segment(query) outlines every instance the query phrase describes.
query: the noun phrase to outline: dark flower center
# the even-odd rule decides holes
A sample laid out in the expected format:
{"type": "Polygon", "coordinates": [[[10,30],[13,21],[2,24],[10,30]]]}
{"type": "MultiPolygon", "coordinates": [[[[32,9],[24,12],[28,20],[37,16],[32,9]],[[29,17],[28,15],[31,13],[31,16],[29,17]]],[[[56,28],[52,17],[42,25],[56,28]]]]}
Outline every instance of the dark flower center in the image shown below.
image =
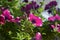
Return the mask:
{"type": "Polygon", "coordinates": [[[9,19],[7,18],[9,17],[5,16],[5,20],[9,19]]]}
{"type": "Polygon", "coordinates": [[[33,24],[37,22],[33,19],[32,22],[33,24]]]}
{"type": "Polygon", "coordinates": [[[27,3],[29,1],[27,0],[22,1],[27,3]]]}
{"type": "Polygon", "coordinates": [[[49,10],[48,9],[48,13],[51,13],[53,11],[49,10]]]}
{"type": "Polygon", "coordinates": [[[56,26],[59,28],[60,30],[60,26],[56,26]]]}
{"type": "Polygon", "coordinates": [[[13,0],[8,0],[9,2],[13,0]]]}

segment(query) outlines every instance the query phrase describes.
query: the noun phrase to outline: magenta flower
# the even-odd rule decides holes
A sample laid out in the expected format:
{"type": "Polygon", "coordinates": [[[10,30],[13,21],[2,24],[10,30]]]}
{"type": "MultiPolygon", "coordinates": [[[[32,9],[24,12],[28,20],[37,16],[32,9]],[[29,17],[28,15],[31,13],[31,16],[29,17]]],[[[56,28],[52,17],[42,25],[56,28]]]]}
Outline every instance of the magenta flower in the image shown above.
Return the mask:
{"type": "Polygon", "coordinates": [[[14,16],[10,15],[7,20],[9,22],[15,22],[14,16]]]}
{"type": "Polygon", "coordinates": [[[2,15],[0,15],[0,24],[5,24],[5,17],[2,15]]]}
{"type": "Polygon", "coordinates": [[[52,27],[54,31],[60,32],[60,24],[56,24],[58,25],[51,25],[51,27],[52,27]]]}
{"type": "Polygon", "coordinates": [[[55,21],[55,17],[53,16],[52,16],[47,19],[50,21],[55,21]]]}
{"type": "Polygon", "coordinates": [[[56,13],[55,18],[58,20],[60,20],[60,16],[57,14],[56,13]]]}
{"type": "Polygon", "coordinates": [[[2,14],[7,17],[11,15],[9,10],[7,9],[5,9],[2,14]]]}
{"type": "Polygon", "coordinates": [[[30,13],[29,16],[29,20],[36,26],[42,26],[43,22],[42,24],[42,19],[41,18],[34,15],[35,14],[30,13]]]}
{"type": "Polygon", "coordinates": [[[9,10],[7,9],[6,9],[2,12],[2,16],[3,14],[5,17],[5,19],[9,19],[10,15],[11,15],[9,10]]]}
{"type": "Polygon", "coordinates": [[[5,9],[2,14],[3,15],[5,16],[5,20],[7,20],[9,22],[15,22],[14,15],[13,17],[8,9],[5,9]]]}
{"type": "Polygon", "coordinates": [[[38,40],[42,40],[42,37],[41,33],[37,32],[35,36],[35,39],[38,40]]]}
{"type": "Polygon", "coordinates": [[[47,19],[50,21],[60,20],[60,16],[57,14],[54,16],[52,16],[47,19]]]}
{"type": "Polygon", "coordinates": [[[16,17],[15,21],[16,23],[20,23],[20,17],[16,17]]]}
{"type": "Polygon", "coordinates": [[[51,28],[55,28],[55,26],[53,25],[51,25],[51,28]]]}

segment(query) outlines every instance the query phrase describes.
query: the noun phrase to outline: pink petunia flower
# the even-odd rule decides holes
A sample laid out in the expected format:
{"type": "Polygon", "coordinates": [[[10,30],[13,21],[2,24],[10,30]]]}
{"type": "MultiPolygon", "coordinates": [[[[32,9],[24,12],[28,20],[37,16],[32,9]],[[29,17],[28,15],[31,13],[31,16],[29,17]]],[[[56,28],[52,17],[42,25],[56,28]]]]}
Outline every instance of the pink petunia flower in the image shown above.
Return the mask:
{"type": "Polygon", "coordinates": [[[2,14],[3,15],[6,17],[9,17],[11,15],[9,10],[7,9],[5,9],[2,14]]]}
{"type": "Polygon", "coordinates": [[[57,14],[56,13],[55,18],[58,20],[60,20],[60,16],[57,14]]]}
{"type": "Polygon", "coordinates": [[[52,16],[47,19],[50,21],[60,20],[60,16],[57,14],[54,16],[52,16]]]}
{"type": "Polygon", "coordinates": [[[42,37],[41,33],[37,32],[35,36],[35,39],[38,40],[42,40],[42,37]]]}
{"type": "Polygon", "coordinates": [[[12,15],[9,16],[7,21],[10,22],[15,22],[14,16],[12,15]]]}
{"type": "Polygon", "coordinates": [[[52,16],[47,19],[50,21],[55,21],[55,17],[53,16],[52,16]]]}
{"type": "Polygon", "coordinates": [[[53,25],[50,26],[53,28],[55,28],[55,26],[53,25]]]}
{"type": "Polygon", "coordinates": [[[34,15],[35,14],[30,13],[29,15],[29,19],[32,23],[33,24],[36,26],[42,26],[43,23],[41,18],[34,15]]]}
{"type": "Polygon", "coordinates": [[[51,27],[52,27],[54,31],[60,32],[60,24],[57,24],[57,26],[55,25],[51,25],[51,27]]]}
{"type": "Polygon", "coordinates": [[[14,15],[13,17],[8,9],[5,9],[2,14],[3,15],[5,16],[5,20],[7,20],[9,22],[15,22],[14,15]]]}
{"type": "Polygon", "coordinates": [[[58,29],[57,32],[60,32],[60,24],[57,25],[58,29]]]}
{"type": "Polygon", "coordinates": [[[8,9],[4,9],[6,10],[2,11],[2,15],[4,16],[6,21],[11,22],[17,23],[20,22],[20,18],[18,17],[15,19],[13,15],[11,15],[10,11],[8,9]]]}
{"type": "Polygon", "coordinates": [[[20,17],[16,17],[15,22],[20,23],[20,17]]]}
{"type": "Polygon", "coordinates": [[[5,24],[5,17],[2,15],[0,15],[0,24],[3,24],[1,25],[5,24]]]}

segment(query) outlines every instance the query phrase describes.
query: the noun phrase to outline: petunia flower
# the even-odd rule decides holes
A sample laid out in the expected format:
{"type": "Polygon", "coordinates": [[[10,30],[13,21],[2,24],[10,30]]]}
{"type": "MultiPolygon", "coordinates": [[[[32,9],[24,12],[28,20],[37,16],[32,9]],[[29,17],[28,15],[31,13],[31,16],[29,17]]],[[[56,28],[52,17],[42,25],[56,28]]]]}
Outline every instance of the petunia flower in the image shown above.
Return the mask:
{"type": "Polygon", "coordinates": [[[47,19],[50,21],[60,20],[60,16],[57,14],[54,16],[52,16],[47,19]]]}
{"type": "Polygon", "coordinates": [[[37,32],[35,36],[35,39],[38,40],[42,40],[42,37],[41,33],[37,32]]]}
{"type": "Polygon", "coordinates": [[[56,13],[55,18],[58,20],[60,20],[60,16],[57,14],[56,13]]]}
{"type": "Polygon", "coordinates": [[[3,14],[5,16],[5,20],[7,20],[9,22],[15,22],[14,16],[12,15],[11,14],[9,10],[7,9],[6,9],[2,12],[2,16],[3,14]]]}
{"type": "Polygon", "coordinates": [[[55,17],[53,16],[52,16],[47,19],[50,21],[55,21],[55,17]]]}
{"type": "Polygon", "coordinates": [[[10,15],[7,20],[9,22],[15,22],[14,16],[12,15],[10,15]]]}
{"type": "Polygon", "coordinates": [[[30,13],[29,15],[29,19],[32,23],[33,24],[36,26],[42,26],[43,22],[42,24],[42,19],[41,18],[34,15],[35,14],[30,13]]]}
{"type": "Polygon", "coordinates": [[[10,16],[11,15],[9,10],[8,9],[4,9],[6,10],[2,11],[2,15],[6,16],[5,17],[5,19],[8,19],[10,16]]]}
{"type": "Polygon", "coordinates": [[[56,24],[58,25],[51,25],[51,27],[52,27],[54,31],[59,32],[60,32],[60,24],[56,24]]]}
{"type": "Polygon", "coordinates": [[[2,15],[0,15],[0,24],[3,24],[1,25],[5,24],[5,17],[2,15]]]}
{"type": "Polygon", "coordinates": [[[20,23],[20,17],[16,17],[15,21],[16,23],[20,23]]]}

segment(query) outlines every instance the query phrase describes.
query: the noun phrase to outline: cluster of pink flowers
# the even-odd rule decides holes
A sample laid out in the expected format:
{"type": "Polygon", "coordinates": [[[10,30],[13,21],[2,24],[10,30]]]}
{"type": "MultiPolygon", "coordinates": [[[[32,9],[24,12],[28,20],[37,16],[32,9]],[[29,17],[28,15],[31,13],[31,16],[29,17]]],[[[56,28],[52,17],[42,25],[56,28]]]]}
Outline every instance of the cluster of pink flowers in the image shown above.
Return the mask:
{"type": "Polygon", "coordinates": [[[5,24],[6,21],[10,22],[19,23],[20,21],[20,17],[18,17],[14,18],[13,14],[12,16],[9,10],[8,9],[4,9],[6,10],[2,11],[2,14],[0,16],[0,24],[5,24]]]}
{"type": "MultiPolygon", "coordinates": [[[[6,10],[3,10],[1,15],[0,16],[0,24],[5,24],[7,20],[9,22],[20,23],[20,17],[18,17],[14,18],[13,14],[12,16],[9,10],[8,9],[4,9],[6,10]]],[[[41,27],[43,23],[41,18],[37,16],[36,16],[32,13],[30,13],[28,19],[31,23],[32,22],[33,25],[37,27],[41,27]]],[[[35,39],[38,40],[42,40],[42,38],[41,33],[37,32],[35,36],[35,39]]]]}
{"type": "MultiPolygon", "coordinates": [[[[57,13],[55,16],[52,16],[48,18],[48,20],[53,22],[57,20],[58,21],[60,21],[60,17],[57,13]]],[[[50,26],[52,27],[54,31],[60,32],[60,24],[55,24],[57,25],[54,24],[50,26]]]]}
{"type": "Polygon", "coordinates": [[[50,21],[60,20],[60,16],[57,14],[54,16],[52,16],[47,19],[50,21]]]}

